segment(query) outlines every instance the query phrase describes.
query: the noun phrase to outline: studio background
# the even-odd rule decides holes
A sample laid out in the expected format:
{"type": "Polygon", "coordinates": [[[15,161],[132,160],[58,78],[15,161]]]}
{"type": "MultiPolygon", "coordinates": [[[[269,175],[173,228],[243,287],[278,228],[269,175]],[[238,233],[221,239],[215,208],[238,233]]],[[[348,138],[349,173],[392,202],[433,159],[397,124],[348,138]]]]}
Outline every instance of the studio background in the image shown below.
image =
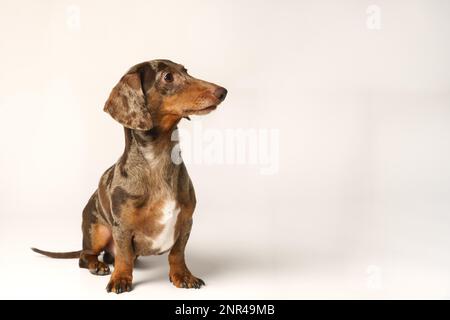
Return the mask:
{"type": "Polygon", "coordinates": [[[0,150],[0,272],[3,276],[0,298],[210,299],[283,298],[450,298],[450,61],[450,3],[446,1],[364,1],[358,0],[332,1],[4,1],[0,1],[0,150]],[[226,100],[214,113],[179,124],[187,131],[200,122],[205,129],[273,129],[278,131],[278,169],[274,174],[262,175],[258,164],[230,165],[188,164],[188,169],[196,190],[198,202],[193,229],[187,249],[187,262],[194,274],[204,279],[208,286],[200,290],[176,289],[168,280],[167,255],[141,259],[134,273],[135,291],[117,296],[104,291],[109,277],[96,277],[77,267],[77,260],[54,260],[36,255],[28,249],[32,246],[60,252],[81,249],[81,212],[104,171],[120,157],[124,147],[123,128],[102,110],[109,93],[125,71],[134,64],[156,58],[166,58],[184,64],[193,76],[223,85],[230,91],[226,100]]]}

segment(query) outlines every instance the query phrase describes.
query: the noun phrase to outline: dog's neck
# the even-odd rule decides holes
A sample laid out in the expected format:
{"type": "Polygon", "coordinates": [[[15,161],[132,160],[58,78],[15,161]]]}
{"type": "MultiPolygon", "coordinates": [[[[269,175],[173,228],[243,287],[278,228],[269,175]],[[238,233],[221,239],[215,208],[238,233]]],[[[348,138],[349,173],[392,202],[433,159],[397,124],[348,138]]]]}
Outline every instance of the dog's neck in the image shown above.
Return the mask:
{"type": "Polygon", "coordinates": [[[163,170],[173,166],[174,164],[171,158],[172,151],[177,142],[178,141],[173,141],[173,132],[177,129],[176,125],[168,130],[163,129],[159,127],[155,127],[147,131],[142,131],[125,128],[125,150],[122,158],[126,157],[126,154],[131,153],[142,156],[150,169],[163,170]]]}

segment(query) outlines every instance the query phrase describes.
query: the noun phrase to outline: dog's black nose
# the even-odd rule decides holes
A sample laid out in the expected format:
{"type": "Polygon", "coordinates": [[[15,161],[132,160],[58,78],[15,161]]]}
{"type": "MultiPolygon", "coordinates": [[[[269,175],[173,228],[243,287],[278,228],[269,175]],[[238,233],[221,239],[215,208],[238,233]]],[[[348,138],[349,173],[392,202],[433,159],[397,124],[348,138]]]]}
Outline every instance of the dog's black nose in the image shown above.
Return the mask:
{"type": "Polygon", "coordinates": [[[214,93],[215,97],[221,102],[224,100],[227,94],[227,90],[225,88],[221,87],[220,87],[216,89],[214,93]]]}

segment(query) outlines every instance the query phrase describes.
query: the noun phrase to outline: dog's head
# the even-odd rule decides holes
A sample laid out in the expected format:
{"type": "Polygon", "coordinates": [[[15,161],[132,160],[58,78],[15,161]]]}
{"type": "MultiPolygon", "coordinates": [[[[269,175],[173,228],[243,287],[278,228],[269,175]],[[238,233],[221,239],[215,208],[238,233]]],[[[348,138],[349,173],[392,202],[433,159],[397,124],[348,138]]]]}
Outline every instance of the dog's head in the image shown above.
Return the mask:
{"type": "Polygon", "coordinates": [[[165,60],[153,60],[133,66],[121,79],[113,89],[105,105],[104,110],[125,127],[138,130],[149,130],[155,126],[167,128],[185,116],[206,114],[215,109],[225,98],[227,93],[226,89],[215,84],[194,78],[188,74],[184,66],[165,60]]]}

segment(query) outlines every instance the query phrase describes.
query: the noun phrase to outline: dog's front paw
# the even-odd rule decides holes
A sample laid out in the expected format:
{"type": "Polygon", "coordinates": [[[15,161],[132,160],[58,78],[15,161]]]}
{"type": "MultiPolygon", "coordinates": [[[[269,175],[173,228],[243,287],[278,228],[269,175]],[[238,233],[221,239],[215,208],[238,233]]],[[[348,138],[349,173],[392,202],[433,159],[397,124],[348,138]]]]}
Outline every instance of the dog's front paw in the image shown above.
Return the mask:
{"type": "Polygon", "coordinates": [[[131,291],[132,287],[132,281],[130,277],[120,276],[115,276],[113,275],[110,280],[106,288],[107,292],[114,292],[118,294],[131,291]]]}
{"type": "Polygon", "coordinates": [[[181,273],[174,273],[169,275],[169,279],[176,287],[181,288],[194,288],[198,289],[206,283],[201,279],[194,276],[188,271],[185,272],[181,273]]]}

